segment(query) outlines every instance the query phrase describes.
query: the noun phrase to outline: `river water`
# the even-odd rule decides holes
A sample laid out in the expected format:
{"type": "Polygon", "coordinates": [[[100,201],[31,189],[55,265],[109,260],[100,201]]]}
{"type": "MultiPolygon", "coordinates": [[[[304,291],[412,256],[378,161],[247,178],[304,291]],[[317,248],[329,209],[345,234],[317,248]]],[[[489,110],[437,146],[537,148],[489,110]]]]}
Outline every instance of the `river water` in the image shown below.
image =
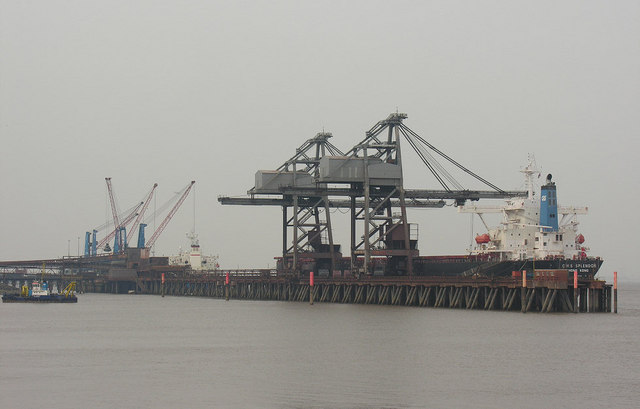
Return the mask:
{"type": "Polygon", "coordinates": [[[0,304],[0,408],[410,408],[633,408],[640,403],[640,285],[630,284],[619,289],[619,314],[552,314],[470,311],[408,307],[253,301],[143,295],[81,294],[76,305],[0,304]]]}

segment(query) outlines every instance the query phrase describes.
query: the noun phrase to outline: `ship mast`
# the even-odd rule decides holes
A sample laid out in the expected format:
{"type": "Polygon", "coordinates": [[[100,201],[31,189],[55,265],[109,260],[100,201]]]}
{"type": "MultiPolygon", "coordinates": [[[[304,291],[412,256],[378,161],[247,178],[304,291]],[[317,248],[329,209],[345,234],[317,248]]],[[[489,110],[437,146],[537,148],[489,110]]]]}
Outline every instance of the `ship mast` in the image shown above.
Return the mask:
{"type": "Polygon", "coordinates": [[[534,195],[534,191],[533,174],[540,174],[539,170],[537,169],[535,160],[535,156],[530,154],[528,157],[528,163],[526,167],[519,172],[523,173],[525,176],[525,186],[527,190],[528,194],[528,199],[532,200],[534,195]]]}

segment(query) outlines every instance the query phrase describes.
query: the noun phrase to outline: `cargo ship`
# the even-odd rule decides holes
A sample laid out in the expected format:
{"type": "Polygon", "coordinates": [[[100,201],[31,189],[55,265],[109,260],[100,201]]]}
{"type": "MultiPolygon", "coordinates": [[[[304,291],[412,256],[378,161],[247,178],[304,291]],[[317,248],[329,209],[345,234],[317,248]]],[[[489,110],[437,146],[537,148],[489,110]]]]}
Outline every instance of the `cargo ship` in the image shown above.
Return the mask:
{"type": "Polygon", "coordinates": [[[26,285],[22,286],[20,294],[4,294],[2,298],[3,303],[77,303],[77,298],[75,294],[75,282],[70,283],[61,293],[51,293],[46,282],[41,283],[38,281],[34,281],[30,288],[26,285]]]}
{"type": "Polygon", "coordinates": [[[168,264],[176,266],[188,266],[192,271],[206,273],[214,273],[219,270],[218,256],[211,256],[203,255],[199,244],[198,235],[193,231],[186,235],[190,240],[190,249],[185,251],[181,249],[178,255],[168,257],[168,264]]]}
{"type": "Polygon", "coordinates": [[[586,237],[578,232],[579,223],[577,217],[588,213],[588,207],[562,206],[558,205],[557,187],[550,173],[546,177],[546,182],[540,187],[539,198],[534,188],[534,175],[541,175],[535,167],[535,162],[530,160],[528,165],[521,171],[525,176],[525,183],[528,197],[507,200],[505,205],[495,207],[471,205],[459,206],[459,212],[477,214],[488,232],[475,237],[475,247],[472,251],[470,257],[486,258],[487,264],[478,267],[483,268],[491,274],[505,275],[512,271],[557,270],[557,269],[575,271],[583,278],[593,278],[604,261],[599,257],[588,256],[589,249],[584,245],[586,237]],[[499,227],[490,228],[485,221],[483,216],[489,213],[503,214],[503,221],[499,227]]]}
{"type": "MultiPolygon", "coordinates": [[[[459,213],[471,213],[479,217],[488,232],[475,236],[475,247],[464,255],[422,256],[416,254],[413,258],[413,275],[423,276],[502,277],[527,270],[528,274],[538,270],[560,270],[577,271],[580,278],[593,279],[604,261],[600,258],[588,255],[588,248],[584,246],[585,238],[578,230],[577,216],[587,214],[587,207],[559,206],[557,200],[557,188],[551,174],[547,175],[546,183],[541,186],[538,193],[534,187],[534,176],[539,177],[540,173],[535,167],[535,161],[530,159],[528,165],[521,171],[525,176],[527,196],[508,199],[504,205],[490,207],[472,204],[458,206],[459,213]],[[492,228],[485,222],[485,214],[503,214],[503,220],[500,226],[492,228]]],[[[393,257],[375,257],[375,250],[368,270],[375,276],[398,276],[403,269],[396,266],[393,257]]],[[[350,257],[339,257],[333,275],[347,277],[362,266],[363,258],[357,258],[354,266],[350,257]]],[[[330,263],[306,258],[302,255],[301,260],[303,265],[302,270],[315,271],[320,276],[329,276],[330,263]]],[[[278,270],[282,269],[282,258],[277,258],[278,270]]]]}

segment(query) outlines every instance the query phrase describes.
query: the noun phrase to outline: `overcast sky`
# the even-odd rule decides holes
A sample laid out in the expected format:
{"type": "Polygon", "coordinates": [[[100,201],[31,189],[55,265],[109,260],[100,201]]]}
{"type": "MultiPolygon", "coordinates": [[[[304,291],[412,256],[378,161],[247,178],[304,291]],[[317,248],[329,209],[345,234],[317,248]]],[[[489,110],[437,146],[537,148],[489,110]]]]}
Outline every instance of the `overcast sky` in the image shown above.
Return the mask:
{"type": "MultiPolygon", "coordinates": [[[[543,172],[554,173],[560,205],[588,206],[590,214],[581,218],[581,229],[593,254],[606,259],[599,275],[608,279],[616,269],[627,280],[640,280],[635,250],[640,229],[638,166],[640,123],[640,1],[263,1],[17,1],[0,0],[0,240],[0,260],[52,258],[77,253],[78,236],[81,249],[84,232],[103,224],[108,214],[104,178],[111,176],[121,209],[135,204],[157,182],[158,207],[194,179],[195,190],[157,242],[156,255],[170,255],[189,245],[185,234],[195,225],[204,254],[219,254],[222,267],[274,267],[273,257],[281,253],[281,210],[277,208],[231,207],[218,204],[218,195],[242,195],[253,186],[256,169],[275,169],[294,153],[294,149],[323,129],[334,134],[333,143],[344,151],[362,139],[366,130],[395,110],[409,114],[405,124],[458,161],[504,189],[523,188],[520,170],[532,152],[543,172]]],[[[450,208],[409,212],[410,221],[420,225],[420,251],[424,255],[465,253],[470,241],[470,216],[450,208]]],[[[439,188],[423,166],[407,152],[404,156],[406,188],[439,188]]],[[[347,217],[335,214],[335,236],[345,249],[349,246],[347,217]]],[[[481,187],[461,176],[464,186],[481,187]]]]}

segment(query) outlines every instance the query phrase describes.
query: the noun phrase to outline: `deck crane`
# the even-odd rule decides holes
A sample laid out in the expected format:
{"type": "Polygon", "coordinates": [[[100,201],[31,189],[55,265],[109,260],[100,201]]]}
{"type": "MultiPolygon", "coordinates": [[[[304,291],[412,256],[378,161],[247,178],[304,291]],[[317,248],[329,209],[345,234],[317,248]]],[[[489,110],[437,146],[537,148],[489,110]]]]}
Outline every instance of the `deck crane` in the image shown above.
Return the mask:
{"type": "Polygon", "coordinates": [[[145,247],[151,249],[155,243],[155,242],[173,216],[177,211],[186,198],[195,182],[196,181],[191,181],[183,190],[182,194],[177,202],[162,222],[148,241],[145,247]]]}
{"type": "MultiPolygon", "coordinates": [[[[135,233],[136,229],[140,223],[149,205],[158,184],[154,182],[154,184],[144,203],[142,207],[138,213],[137,217],[132,226],[127,236],[127,242],[130,243],[135,233]]],[[[142,231],[145,227],[141,225],[142,231]]],[[[142,236],[145,233],[141,233],[142,236]]]]}

